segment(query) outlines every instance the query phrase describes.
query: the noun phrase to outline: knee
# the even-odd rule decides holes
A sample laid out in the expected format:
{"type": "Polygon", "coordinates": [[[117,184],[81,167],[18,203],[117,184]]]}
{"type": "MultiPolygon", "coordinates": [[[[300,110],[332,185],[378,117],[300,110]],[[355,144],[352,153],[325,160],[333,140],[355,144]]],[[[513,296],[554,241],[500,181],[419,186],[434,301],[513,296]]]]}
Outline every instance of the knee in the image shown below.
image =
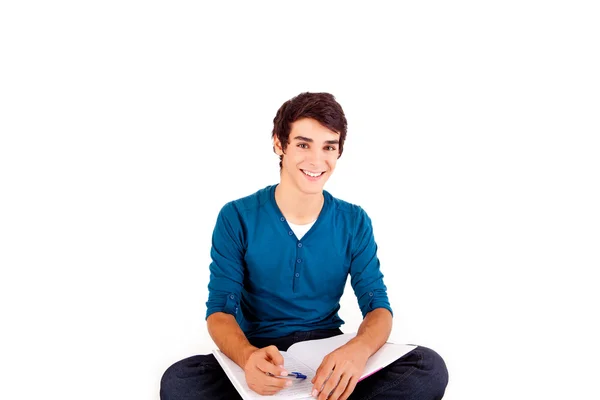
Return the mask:
{"type": "Polygon", "coordinates": [[[160,384],[160,400],[186,400],[204,398],[211,398],[207,384],[220,377],[224,374],[218,363],[212,354],[207,355],[198,355],[187,358],[177,362],[170,366],[163,374],[160,384]]]}
{"type": "Polygon", "coordinates": [[[176,387],[178,386],[177,382],[179,378],[178,377],[178,372],[181,368],[181,361],[179,361],[167,368],[163,374],[160,381],[160,400],[170,400],[175,398],[176,387]]]}
{"type": "Polygon", "coordinates": [[[436,352],[429,348],[420,346],[414,351],[419,351],[422,361],[421,368],[424,373],[426,373],[429,378],[427,384],[429,390],[435,399],[441,399],[445,392],[445,390],[449,380],[449,376],[446,364],[442,357],[436,352]]]}
{"type": "Polygon", "coordinates": [[[187,399],[190,393],[193,389],[194,377],[198,375],[201,371],[204,359],[204,356],[194,356],[179,361],[168,367],[162,376],[160,383],[160,400],[176,400],[187,399]]]}

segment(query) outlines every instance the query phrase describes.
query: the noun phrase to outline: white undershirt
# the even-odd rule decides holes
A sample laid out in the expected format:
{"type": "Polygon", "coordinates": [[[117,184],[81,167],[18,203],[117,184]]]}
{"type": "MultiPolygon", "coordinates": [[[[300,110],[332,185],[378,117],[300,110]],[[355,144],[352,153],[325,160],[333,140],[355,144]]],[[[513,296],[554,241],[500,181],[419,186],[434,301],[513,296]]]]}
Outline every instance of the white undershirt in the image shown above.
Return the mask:
{"type": "Polygon", "coordinates": [[[314,224],[316,220],[308,224],[299,225],[295,224],[294,224],[288,221],[288,224],[298,239],[299,240],[307,233],[314,224]]]}

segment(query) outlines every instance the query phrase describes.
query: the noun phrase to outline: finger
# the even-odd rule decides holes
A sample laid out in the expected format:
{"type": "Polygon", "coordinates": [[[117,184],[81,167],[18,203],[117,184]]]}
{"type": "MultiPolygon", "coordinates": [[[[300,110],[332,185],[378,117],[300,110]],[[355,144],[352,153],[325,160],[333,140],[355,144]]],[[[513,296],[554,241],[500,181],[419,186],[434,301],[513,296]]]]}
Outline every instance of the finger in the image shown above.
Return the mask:
{"type": "Polygon", "coordinates": [[[314,384],[318,377],[322,375],[324,370],[327,369],[326,376],[325,380],[328,376],[329,376],[334,365],[334,361],[331,360],[329,356],[326,356],[322,361],[318,368],[317,369],[315,375],[311,381],[314,384]]]}
{"type": "Polygon", "coordinates": [[[262,360],[257,361],[256,366],[265,374],[270,374],[273,376],[287,375],[287,371],[283,368],[279,366],[275,365],[268,361],[264,359],[260,359],[262,360]]]}
{"type": "Polygon", "coordinates": [[[286,383],[283,387],[277,386],[267,386],[263,387],[271,394],[273,394],[277,393],[286,388],[291,386],[293,382],[289,382],[289,386],[286,383]]]}
{"type": "Polygon", "coordinates": [[[341,372],[337,371],[337,373],[334,368],[333,374],[332,372],[331,376],[327,380],[324,385],[322,389],[318,398],[320,400],[325,400],[329,398],[329,397],[334,391],[338,385],[340,378],[341,372]]]}
{"type": "Polygon", "coordinates": [[[272,345],[267,347],[266,346],[265,350],[270,360],[273,364],[278,366],[280,365],[284,365],[284,359],[283,357],[276,346],[272,345]]]}
{"type": "Polygon", "coordinates": [[[262,379],[266,377],[263,372],[257,371],[252,373],[252,377],[251,380],[247,381],[249,387],[255,392],[262,395],[265,395],[277,393],[280,389],[273,386],[269,386],[265,385],[262,379]]]}
{"type": "Polygon", "coordinates": [[[251,378],[253,385],[253,390],[259,393],[264,394],[268,392],[272,394],[278,392],[284,388],[292,385],[291,379],[273,377],[266,374],[257,367],[252,374],[251,378]]]}
{"type": "Polygon", "coordinates": [[[344,374],[346,373],[342,374],[338,383],[329,398],[331,400],[337,400],[345,391],[348,384],[350,380],[351,376],[350,374],[344,374]]]}
{"type": "Polygon", "coordinates": [[[272,387],[266,387],[263,393],[261,394],[266,395],[273,395],[277,394],[280,390],[272,387]]]}
{"type": "Polygon", "coordinates": [[[261,395],[272,395],[277,393],[281,390],[279,389],[274,387],[268,386],[263,386],[265,387],[261,387],[255,390],[254,391],[261,395]]]}
{"type": "Polygon", "coordinates": [[[291,379],[285,378],[280,378],[270,377],[268,375],[264,381],[265,386],[274,387],[278,388],[279,390],[292,385],[293,383],[291,379]]]}
{"type": "Polygon", "coordinates": [[[353,392],[358,382],[358,377],[356,376],[352,376],[349,381],[347,386],[345,390],[340,397],[339,400],[347,400],[349,397],[353,392]]]}
{"type": "Polygon", "coordinates": [[[312,381],[313,387],[312,393],[320,393],[323,386],[327,380],[331,375],[333,371],[334,366],[334,362],[326,359],[322,363],[317,370],[316,374],[312,381]]]}
{"type": "Polygon", "coordinates": [[[271,373],[263,371],[258,364],[265,363],[261,365],[266,368],[274,368],[276,367],[264,360],[260,360],[256,367],[255,371],[256,375],[254,378],[262,386],[271,386],[281,388],[285,387],[287,382],[291,384],[291,380],[287,378],[278,378],[273,375],[275,374],[269,375],[271,373]]]}

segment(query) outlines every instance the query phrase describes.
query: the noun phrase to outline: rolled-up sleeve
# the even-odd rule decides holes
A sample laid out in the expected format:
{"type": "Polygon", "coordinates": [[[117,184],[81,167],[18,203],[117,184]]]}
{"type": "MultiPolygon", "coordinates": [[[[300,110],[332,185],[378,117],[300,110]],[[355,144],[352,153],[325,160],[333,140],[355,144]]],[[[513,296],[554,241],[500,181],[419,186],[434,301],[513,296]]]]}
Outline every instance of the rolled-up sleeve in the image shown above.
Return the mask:
{"type": "Polygon", "coordinates": [[[350,268],[351,284],[358,301],[363,317],[369,312],[377,308],[384,308],[389,310],[393,314],[387,295],[387,289],[384,283],[379,260],[377,256],[377,246],[374,237],[371,221],[367,214],[361,207],[357,207],[358,211],[355,220],[356,225],[354,229],[352,259],[350,268]]]}
{"type": "Polygon", "coordinates": [[[206,319],[215,312],[223,312],[238,317],[241,292],[244,278],[244,264],[243,231],[239,215],[232,203],[228,203],[220,211],[213,231],[211,252],[210,277],[208,288],[208,295],[206,319]]]}

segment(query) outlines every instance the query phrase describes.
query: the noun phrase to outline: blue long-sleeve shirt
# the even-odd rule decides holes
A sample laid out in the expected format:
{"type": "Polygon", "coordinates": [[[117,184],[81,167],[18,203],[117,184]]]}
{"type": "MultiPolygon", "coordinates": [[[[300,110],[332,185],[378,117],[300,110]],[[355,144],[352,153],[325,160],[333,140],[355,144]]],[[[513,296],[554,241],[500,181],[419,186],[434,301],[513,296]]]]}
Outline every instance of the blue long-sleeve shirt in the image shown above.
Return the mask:
{"type": "Polygon", "coordinates": [[[338,199],[324,190],[324,205],[315,223],[299,241],[274,201],[276,184],[264,188],[249,196],[227,203],[218,215],[212,238],[209,290],[206,318],[216,312],[225,312],[234,316],[247,337],[281,337],[296,331],[338,328],[345,322],[337,315],[348,274],[363,317],[374,308],[385,308],[392,312],[381,272],[370,218],[361,207],[338,199]]]}

